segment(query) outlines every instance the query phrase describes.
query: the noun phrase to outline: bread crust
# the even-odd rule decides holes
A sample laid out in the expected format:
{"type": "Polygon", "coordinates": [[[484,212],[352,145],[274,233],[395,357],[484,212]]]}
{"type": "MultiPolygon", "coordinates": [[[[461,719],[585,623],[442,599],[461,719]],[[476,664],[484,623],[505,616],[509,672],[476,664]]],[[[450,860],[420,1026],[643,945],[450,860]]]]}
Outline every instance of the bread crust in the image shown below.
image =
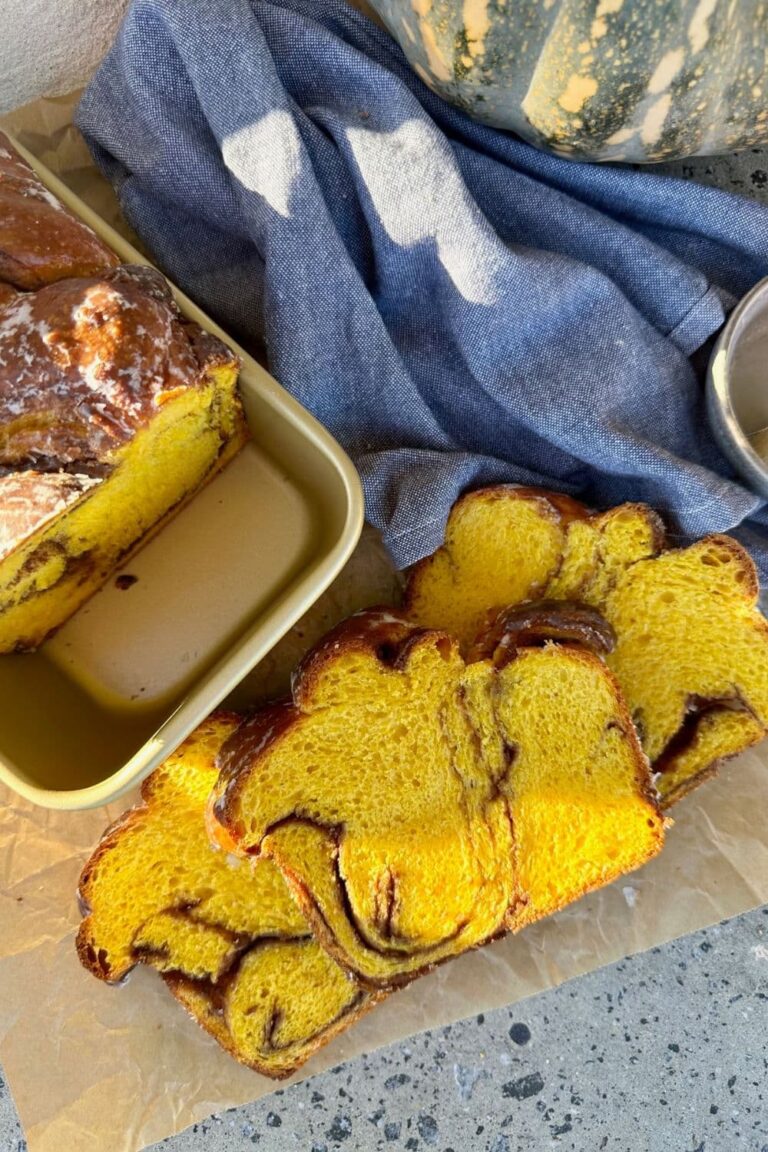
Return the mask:
{"type": "Polygon", "coordinates": [[[50,194],[33,170],[12,146],[6,135],[0,132],[0,281],[6,281],[20,289],[34,290],[60,279],[80,276],[97,275],[114,267],[118,262],[116,255],[83,223],[50,194]]]}
{"type": "Polygon", "coordinates": [[[497,614],[491,613],[485,633],[480,635],[468,653],[467,662],[490,659],[497,668],[514,659],[517,649],[542,644],[549,640],[587,648],[601,655],[610,653],[615,645],[615,633],[603,616],[590,606],[571,601],[524,601],[497,614]]]}
{"type": "Polygon", "coordinates": [[[123,264],[101,276],[62,280],[6,303],[0,317],[0,466],[5,470],[72,471],[95,478],[110,473],[114,454],[154,419],[167,398],[199,387],[213,369],[237,362],[230,350],[209,334],[198,335],[194,327],[182,318],[166,280],[153,268],[123,264]]]}

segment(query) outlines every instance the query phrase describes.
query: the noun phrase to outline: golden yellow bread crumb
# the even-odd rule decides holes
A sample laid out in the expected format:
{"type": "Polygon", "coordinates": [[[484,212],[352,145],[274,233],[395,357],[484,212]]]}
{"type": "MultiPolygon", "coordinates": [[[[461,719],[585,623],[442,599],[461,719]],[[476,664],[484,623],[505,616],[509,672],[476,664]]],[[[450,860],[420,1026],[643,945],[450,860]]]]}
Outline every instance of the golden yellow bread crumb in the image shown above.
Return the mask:
{"type": "Polygon", "coordinates": [[[101,980],[119,981],[139,962],[160,970],[172,992],[211,1034],[240,1061],[269,1076],[279,1078],[290,1074],[318,1048],[360,1016],[375,1000],[348,976],[310,936],[308,926],[272,861],[237,859],[212,846],[205,832],[205,803],[216,776],[215,757],[224,740],[235,730],[240,717],[222,712],[213,715],[143,784],[141,805],[126,812],[105,834],[82,873],[79,892],[84,911],[76,946],[83,965],[101,980]]]}
{"type": "Polygon", "coordinates": [[[415,622],[452,631],[468,647],[485,609],[491,619],[500,608],[531,599],[572,600],[596,607],[615,631],[616,646],[605,659],[617,678],[654,769],[663,806],[669,806],[716,769],[716,764],[761,739],[768,728],[768,625],[756,605],[759,589],[754,564],[741,546],[729,537],[711,536],[683,549],[667,549],[664,529],[656,513],[645,505],[626,504],[597,515],[569,500],[567,515],[560,515],[562,497],[524,489],[496,488],[468,494],[456,504],[449,518],[444,546],[412,569],[406,593],[406,611],[415,622]],[[559,541],[544,553],[542,541],[551,541],[559,531],[559,541]]]}
{"type": "Polygon", "coordinates": [[[226,346],[180,316],[164,278],[150,268],[122,266],[99,277],[63,280],[31,293],[18,293],[0,309],[0,653],[34,649],[104,583],[108,575],[222,468],[246,441],[248,432],[237,391],[238,362],[226,346]]]}
{"type": "Polygon", "coordinates": [[[465,647],[471,644],[483,627],[490,609],[498,609],[543,594],[547,584],[559,568],[571,517],[571,502],[564,496],[558,506],[529,489],[500,486],[483,490],[483,500],[464,498],[454,505],[447,525],[444,545],[412,570],[408,583],[405,606],[409,616],[423,627],[444,630],[459,638],[465,647]],[[488,564],[489,557],[505,556],[515,553],[515,564],[488,564]],[[525,540],[525,550],[520,549],[520,540],[525,540]]]}
{"type": "Polygon", "coordinates": [[[549,913],[651,858],[662,846],[663,822],[652,795],[648,766],[612,676],[595,654],[566,644],[521,648],[507,664],[482,659],[468,665],[448,634],[417,628],[394,612],[361,612],[328,635],[306,658],[294,679],[293,700],[257,713],[229,738],[220,755],[221,774],[208,804],[211,835],[241,854],[257,852],[277,862],[319,939],[341,963],[375,986],[401,983],[431,965],[549,913]]]}

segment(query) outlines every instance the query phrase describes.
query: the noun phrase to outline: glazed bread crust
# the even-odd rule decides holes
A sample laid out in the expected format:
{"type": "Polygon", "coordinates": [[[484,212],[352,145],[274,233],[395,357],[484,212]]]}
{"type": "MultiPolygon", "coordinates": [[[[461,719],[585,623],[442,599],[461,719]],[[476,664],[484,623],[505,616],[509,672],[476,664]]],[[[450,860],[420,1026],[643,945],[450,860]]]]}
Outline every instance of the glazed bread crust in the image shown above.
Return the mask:
{"type": "Polygon", "coordinates": [[[215,369],[233,364],[228,348],[183,321],[165,279],[150,267],[123,265],[103,276],[61,281],[29,294],[19,294],[0,314],[0,471],[35,469],[45,472],[65,471],[99,477],[109,473],[115,453],[151,422],[163,405],[199,383],[215,369]]]}
{"type": "MultiPolygon", "coordinates": [[[[93,232],[66,209],[43,185],[32,170],[11,145],[7,137],[0,131],[0,280],[19,289],[32,290],[65,278],[99,275],[116,266],[119,261],[115,255],[93,232]]],[[[2,303],[2,287],[0,283],[0,307],[2,303]]]]}

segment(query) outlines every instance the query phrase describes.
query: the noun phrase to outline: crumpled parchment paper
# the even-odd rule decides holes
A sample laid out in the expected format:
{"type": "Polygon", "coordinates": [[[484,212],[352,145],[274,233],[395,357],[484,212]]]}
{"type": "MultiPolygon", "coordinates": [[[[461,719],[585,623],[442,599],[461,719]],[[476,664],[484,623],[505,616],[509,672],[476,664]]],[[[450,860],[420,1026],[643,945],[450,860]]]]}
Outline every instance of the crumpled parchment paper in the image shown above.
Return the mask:
{"type": "MultiPolygon", "coordinates": [[[[126,804],[80,813],[57,813],[38,809],[0,788],[0,1058],[32,1152],[133,1152],[218,1111],[262,1096],[278,1086],[235,1063],[185,1015],[152,971],[138,968],[120,989],[101,985],[80,967],[72,944],[79,920],[75,891],[79,872],[104,828],[126,804]]],[[[768,902],[768,744],[738,758],[674,810],[675,822],[662,855],[645,868],[522,933],[455,960],[399,992],[309,1062],[301,1078],[422,1030],[512,1002],[633,953],[768,902]]],[[[261,699],[285,689],[290,669],[304,649],[340,618],[363,605],[392,601],[399,583],[375,534],[367,529],[355,554],[334,586],[242,685],[235,703],[261,699]]],[[[112,223],[119,220],[113,193],[91,168],[85,148],[70,125],[72,98],[45,101],[7,117],[4,125],[112,223]]]]}

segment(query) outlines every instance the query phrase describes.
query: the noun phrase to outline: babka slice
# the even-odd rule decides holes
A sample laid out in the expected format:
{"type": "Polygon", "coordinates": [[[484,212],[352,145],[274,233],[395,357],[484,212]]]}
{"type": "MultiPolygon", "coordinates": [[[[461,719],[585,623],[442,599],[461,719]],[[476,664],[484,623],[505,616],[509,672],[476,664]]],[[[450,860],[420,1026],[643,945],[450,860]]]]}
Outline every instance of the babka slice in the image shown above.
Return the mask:
{"type": "Polygon", "coordinates": [[[169,988],[206,1030],[238,1060],[273,1078],[288,1076],[316,1050],[360,1016],[376,999],[346,974],[310,936],[307,925],[274,864],[266,859],[241,861],[211,846],[205,831],[205,803],[216,776],[215,757],[225,738],[233,732],[240,718],[220,711],[211,717],[143,784],[141,805],[128,811],[107,831],[81,875],[80,894],[84,915],[77,938],[77,950],[83,965],[99,979],[119,982],[139,962],[160,970],[169,988]]]}
{"type": "Polygon", "coordinates": [[[35,289],[65,278],[101,275],[117,265],[118,258],[91,230],[64,207],[48,190],[14,148],[6,136],[0,132],[0,280],[24,290],[35,289]]]}
{"type": "Polygon", "coordinates": [[[768,729],[768,624],[757,607],[759,588],[755,567],[745,550],[728,536],[710,536],[686,548],[668,550],[663,524],[647,505],[626,504],[596,515],[572,500],[542,491],[497,487],[472,493],[459,500],[449,516],[444,546],[412,569],[406,592],[406,612],[419,625],[449,629],[468,649],[476,635],[500,610],[524,601],[574,600],[595,607],[615,631],[615,649],[605,658],[618,680],[655,771],[663,806],[669,806],[716,769],[717,763],[762,739],[768,729]]]}
{"type": "Polygon", "coordinates": [[[465,662],[448,634],[419,628],[396,613],[368,611],[346,621],[310,652],[294,678],[293,700],[258,712],[229,738],[218,759],[222,770],[209,805],[211,835],[231,851],[271,857],[278,863],[317,936],[341,963],[375,986],[397,984],[439,961],[547,914],[649,859],[662,847],[663,823],[652,795],[648,766],[612,676],[595,653],[569,643],[517,648],[511,660],[465,662]]]}
{"type": "Polygon", "coordinates": [[[248,433],[237,391],[238,361],[225,345],[182,317],[162,276],[147,267],[122,266],[102,277],[63,280],[32,293],[17,294],[0,311],[0,639],[0,653],[34,648],[84,602],[132,550],[149,537],[240,449],[248,433]]]}

